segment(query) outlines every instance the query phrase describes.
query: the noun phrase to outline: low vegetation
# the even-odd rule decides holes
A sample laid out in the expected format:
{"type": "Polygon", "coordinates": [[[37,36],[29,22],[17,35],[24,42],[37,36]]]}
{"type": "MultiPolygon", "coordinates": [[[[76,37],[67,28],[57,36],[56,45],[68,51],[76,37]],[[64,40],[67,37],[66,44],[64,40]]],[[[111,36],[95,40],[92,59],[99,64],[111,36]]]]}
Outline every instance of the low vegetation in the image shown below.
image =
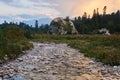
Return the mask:
{"type": "Polygon", "coordinates": [[[23,50],[27,50],[31,48],[32,47],[33,47],[32,43],[29,43],[29,41],[25,36],[25,31],[22,29],[14,25],[10,25],[5,27],[0,27],[0,62],[7,60],[16,58],[18,56],[22,53],[23,50]]]}
{"type": "Polygon", "coordinates": [[[48,42],[62,43],[66,43],[70,45],[71,47],[79,49],[80,51],[81,52],[85,54],[85,56],[92,58],[94,58],[98,61],[100,61],[106,64],[115,65],[120,65],[120,35],[109,35],[111,36],[103,35],[63,35],[65,36],[59,35],[35,35],[34,39],[33,40],[33,41],[48,42]]]}

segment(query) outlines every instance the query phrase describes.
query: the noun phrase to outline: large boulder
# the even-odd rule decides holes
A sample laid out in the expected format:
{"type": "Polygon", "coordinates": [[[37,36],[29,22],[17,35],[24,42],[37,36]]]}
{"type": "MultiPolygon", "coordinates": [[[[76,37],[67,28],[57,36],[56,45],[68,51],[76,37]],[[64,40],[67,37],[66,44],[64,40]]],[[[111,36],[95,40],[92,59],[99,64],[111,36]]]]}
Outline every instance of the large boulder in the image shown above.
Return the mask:
{"type": "Polygon", "coordinates": [[[110,35],[109,30],[105,28],[103,28],[99,30],[99,33],[107,35],[110,35]]]}
{"type": "Polygon", "coordinates": [[[51,21],[50,28],[50,33],[55,34],[62,34],[60,35],[67,34],[77,34],[78,33],[72,21],[70,20],[66,20],[60,17],[59,17],[57,18],[56,18],[51,21]]]}

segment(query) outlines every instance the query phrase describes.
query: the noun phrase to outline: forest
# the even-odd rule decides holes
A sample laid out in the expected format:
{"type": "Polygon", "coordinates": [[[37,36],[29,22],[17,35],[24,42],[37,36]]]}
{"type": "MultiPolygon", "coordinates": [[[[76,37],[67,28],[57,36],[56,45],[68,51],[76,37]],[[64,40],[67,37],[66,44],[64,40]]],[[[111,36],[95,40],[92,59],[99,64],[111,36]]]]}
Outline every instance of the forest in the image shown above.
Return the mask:
{"type": "Polygon", "coordinates": [[[103,9],[103,14],[99,14],[99,9],[97,8],[98,9],[94,9],[92,18],[91,19],[89,14],[88,17],[86,12],[83,13],[85,14],[81,17],[77,17],[73,20],[74,24],[77,29],[79,33],[84,34],[94,34],[98,32],[97,30],[102,29],[100,28],[105,28],[109,30],[111,34],[115,33],[118,34],[116,33],[120,33],[120,11],[119,10],[116,12],[110,13],[112,14],[107,14],[106,11],[107,7],[105,6],[103,9]]]}

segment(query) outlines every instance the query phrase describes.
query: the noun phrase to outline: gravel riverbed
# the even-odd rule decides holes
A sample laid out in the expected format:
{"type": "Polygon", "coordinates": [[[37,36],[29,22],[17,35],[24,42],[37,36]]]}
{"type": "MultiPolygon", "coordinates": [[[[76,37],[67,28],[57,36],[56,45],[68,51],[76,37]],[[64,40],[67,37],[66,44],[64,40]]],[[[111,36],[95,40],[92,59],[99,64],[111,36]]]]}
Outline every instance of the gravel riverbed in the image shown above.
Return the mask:
{"type": "Polygon", "coordinates": [[[84,54],[80,53],[78,50],[71,48],[66,44],[45,43],[39,43],[35,42],[37,43],[33,43],[34,47],[32,50],[25,51],[26,54],[22,56],[21,56],[13,61],[11,61],[0,66],[0,80],[120,80],[120,66],[116,66],[112,67],[110,66],[104,65],[100,62],[97,62],[91,59],[84,56],[84,54]]]}

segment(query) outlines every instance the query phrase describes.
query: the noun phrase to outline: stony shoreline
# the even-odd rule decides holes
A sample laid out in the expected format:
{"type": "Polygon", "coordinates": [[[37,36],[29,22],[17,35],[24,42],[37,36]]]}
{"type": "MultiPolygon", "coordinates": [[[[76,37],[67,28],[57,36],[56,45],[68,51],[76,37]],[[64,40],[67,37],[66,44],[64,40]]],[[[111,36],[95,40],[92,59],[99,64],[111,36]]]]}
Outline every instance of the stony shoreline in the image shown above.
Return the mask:
{"type": "Polygon", "coordinates": [[[120,80],[120,66],[115,66],[113,67],[105,65],[99,62],[96,62],[90,58],[84,57],[84,55],[77,50],[69,47],[67,44],[63,44],[47,43],[33,43],[34,47],[34,49],[24,52],[27,53],[19,57],[15,60],[9,62],[0,66],[0,80],[120,80]]]}

